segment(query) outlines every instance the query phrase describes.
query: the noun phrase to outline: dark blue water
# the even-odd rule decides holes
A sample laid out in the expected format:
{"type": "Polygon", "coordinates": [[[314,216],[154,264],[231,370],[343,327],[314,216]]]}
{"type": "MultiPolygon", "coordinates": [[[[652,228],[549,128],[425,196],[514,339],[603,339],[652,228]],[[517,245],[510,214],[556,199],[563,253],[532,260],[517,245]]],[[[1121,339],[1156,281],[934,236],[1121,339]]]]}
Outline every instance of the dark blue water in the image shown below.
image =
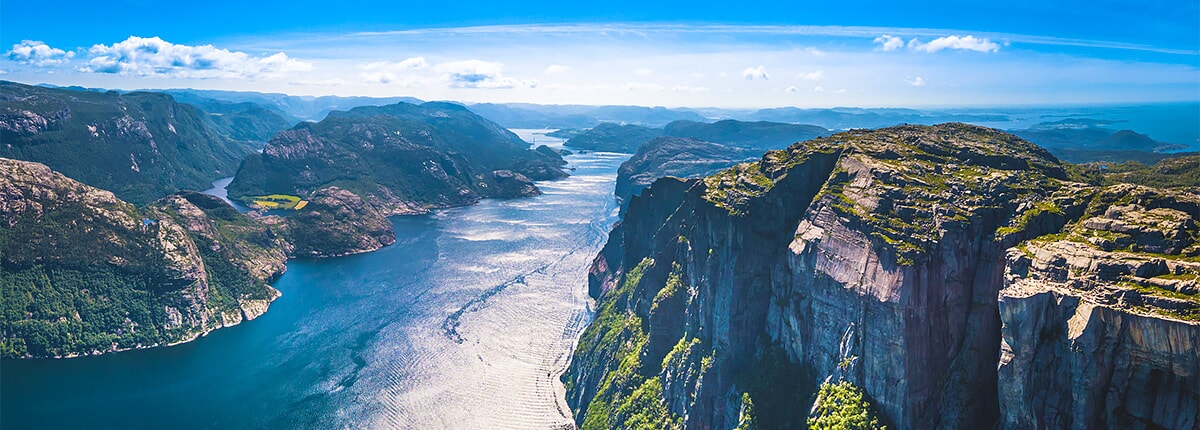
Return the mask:
{"type": "Polygon", "coordinates": [[[616,168],[625,156],[593,153],[568,157],[575,170],[568,180],[539,183],[546,195],[535,198],[485,201],[476,206],[446,210],[431,215],[393,218],[398,243],[373,253],[318,261],[293,261],[275,285],[283,294],[262,317],[178,346],[63,360],[24,360],[0,362],[0,424],[7,429],[81,427],[176,428],[547,428],[571,422],[558,376],[564,370],[572,344],[587,322],[586,269],[616,218],[612,191],[616,168]]]}

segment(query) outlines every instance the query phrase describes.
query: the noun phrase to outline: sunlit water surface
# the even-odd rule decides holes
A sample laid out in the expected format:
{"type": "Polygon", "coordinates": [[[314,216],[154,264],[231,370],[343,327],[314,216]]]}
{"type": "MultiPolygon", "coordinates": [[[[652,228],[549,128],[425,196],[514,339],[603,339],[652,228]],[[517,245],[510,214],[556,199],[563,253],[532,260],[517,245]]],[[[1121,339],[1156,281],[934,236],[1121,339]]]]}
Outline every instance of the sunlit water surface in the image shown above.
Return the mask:
{"type": "MultiPolygon", "coordinates": [[[[274,285],[284,293],[262,317],[182,345],[75,359],[4,361],[0,370],[3,428],[92,427],[147,428],[553,428],[571,423],[559,377],[567,364],[574,341],[589,319],[585,272],[617,215],[612,193],[616,168],[626,155],[592,153],[570,155],[571,178],[537,184],[546,194],[533,198],[485,201],[475,206],[439,211],[428,216],[393,217],[398,243],[376,252],[334,259],[290,261],[287,272],[274,285]]],[[[560,141],[519,129],[522,138],[553,146],[560,141]]]]}

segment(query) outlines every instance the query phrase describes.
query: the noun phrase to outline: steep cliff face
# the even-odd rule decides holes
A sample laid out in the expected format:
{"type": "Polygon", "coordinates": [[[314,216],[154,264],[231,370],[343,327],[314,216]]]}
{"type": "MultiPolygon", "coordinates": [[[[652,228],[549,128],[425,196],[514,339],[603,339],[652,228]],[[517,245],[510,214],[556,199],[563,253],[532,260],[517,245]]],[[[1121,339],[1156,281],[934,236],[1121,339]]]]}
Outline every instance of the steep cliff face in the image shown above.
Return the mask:
{"type": "MultiPolygon", "coordinates": [[[[628,212],[593,265],[588,289],[597,300],[597,317],[583,335],[565,380],[578,423],[590,429],[649,422],[668,427],[731,428],[747,422],[747,411],[758,428],[797,428],[810,423],[808,414],[818,391],[856,390],[885,423],[898,428],[990,428],[1011,408],[1036,417],[1051,412],[1013,404],[1003,393],[1014,388],[996,372],[1001,354],[1002,323],[998,292],[1004,288],[1011,247],[1079,223],[1088,210],[1095,188],[1068,181],[1062,165],[1044,150],[1008,134],[960,123],[929,127],[909,126],[843,133],[798,144],[701,180],[662,179],[630,201],[628,212]]],[[[814,423],[829,422],[824,414],[838,408],[814,408],[814,423]]],[[[1172,402],[1188,402],[1188,389],[1180,395],[1162,394],[1172,402]]],[[[1144,241],[1171,250],[1183,242],[1144,241]]],[[[1126,371],[1153,373],[1134,361],[1126,371]]],[[[1162,322],[1150,316],[1145,324],[1157,326],[1162,322]]],[[[1172,387],[1192,380],[1175,378],[1172,387]]],[[[1111,345],[1124,340],[1104,337],[1111,345]]],[[[1196,327],[1183,322],[1183,332],[1196,327]]],[[[1173,422],[1150,420],[1169,427],[1173,422]]]]}
{"type": "Polygon", "coordinates": [[[1194,428],[1200,424],[1200,310],[1200,227],[1200,196],[1193,193],[1154,190],[1138,186],[1120,185],[1097,191],[1082,218],[1059,234],[1037,238],[1009,251],[1004,288],[1000,293],[1000,315],[1003,323],[1002,354],[999,365],[1002,426],[1010,428],[1194,428]]]}
{"type": "Polygon", "coordinates": [[[85,355],[188,341],[217,328],[233,325],[260,316],[279,293],[266,283],[283,271],[287,245],[266,226],[244,216],[218,198],[190,192],[174,194],[140,209],[116,198],[112,193],[84,185],[36,163],[0,159],[0,264],[0,292],[4,296],[0,348],[5,357],[53,357],[85,355]]]}

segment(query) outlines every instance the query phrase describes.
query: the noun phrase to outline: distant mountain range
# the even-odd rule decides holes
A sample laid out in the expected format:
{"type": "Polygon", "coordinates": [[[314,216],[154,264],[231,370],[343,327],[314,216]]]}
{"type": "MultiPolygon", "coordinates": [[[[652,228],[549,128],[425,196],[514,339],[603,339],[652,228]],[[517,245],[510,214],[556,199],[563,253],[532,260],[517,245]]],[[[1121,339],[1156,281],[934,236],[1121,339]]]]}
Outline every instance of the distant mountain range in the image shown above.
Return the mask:
{"type": "MultiPolygon", "coordinates": [[[[479,103],[463,105],[480,115],[508,128],[579,129],[591,128],[603,123],[630,124],[656,128],[678,120],[706,122],[728,119],[817,125],[832,130],[884,127],[903,124],[929,125],[950,122],[961,122],[1008,130],[1036,132],[1067,128],[1108,128],[1128,129],[1170,145],[1180,145],[1182,150],[1200,151],[1200,123],[1194,120],[1200,116],[1200,103],[1063,107],[941,108],[928,109],[836,107],[832,108],[808,108],[786,107],[754,109],[562,105],[545,105],[525,103],[479,103]]],[[[185,89],[156,90],[172,94],[179,101],[195,105],[209,112],[220,113],[207,104],[210,99],[238,103],[250,102],[280,113],[294,121],[318,121],[333,110],[346,110],[360,106],[393,104],[401,101],[420,104],[421,100],[409,97],[382,97],[294,96],[267,93],[185,89]]],[[[72,86],[77,90],[105,91],[72,86]]]]}
{"type": "Polygon", "coordinates": [[[588,130],[575,133],[563,145],[576,149],[619,152],[635,152],[631,159],[622,164],[618,172],[615,192],[619,199],[624,201],[661,177],[670,176],[684,178],[708,175],[745,161],[758,158],[765,151],[784,148],[794,143],[828,135],[831,131],[818,126],[760,121],[752,122],[725,120],[710,123],[684,120],[671,122],[662,128],[652,128],[629,124],[623,125],[605,123],[588,130]]]}

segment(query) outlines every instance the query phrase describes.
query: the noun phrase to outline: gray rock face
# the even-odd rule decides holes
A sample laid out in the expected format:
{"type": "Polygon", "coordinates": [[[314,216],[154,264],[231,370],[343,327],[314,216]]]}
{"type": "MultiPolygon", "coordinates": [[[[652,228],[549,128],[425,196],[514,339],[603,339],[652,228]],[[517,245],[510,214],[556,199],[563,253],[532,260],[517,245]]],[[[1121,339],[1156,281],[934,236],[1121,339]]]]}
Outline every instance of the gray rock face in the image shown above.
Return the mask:
{"type": "Polygon", "coordinates": [[[1104,189],[1068,182],[1062,165],[1043,150],[1010,135],[979,127],[950,124],[930,127],[909,126],[843,133],[798,144],[700,180],[662,179],[631,200],[625,216],[592,266],[588,285],[599,309],[563,379],[582,428],[620,427],[630,422],[629,404],[662,404],[665,410],[633,409],[662,427],[733,428],[752,397],[758,428],[803,427],[818,384],[830,380],[848,381],[863,390],[891,428],[928,428],[1193,427],[1196,421],[1195,280],[1196,197],[1188,192],[1169,198],[1120,186],[1104,189]],[[1063,243],[1055,238],[1083,234],[1108,240],[1127,234],[1126,248],[1110,255],[1084,238],[1063,243]],[[1086,306],[1093,317],[1071,335],[1073,316],[1086,306]],[[656,403],[644,397],[661,386],[656,403]],[[1171,259],[1154,253],[1179,250],[1171,259]]]}
{"type": "Polygon", "coordinates": [[[1026,296],[1004,294],[1000,302],[1001,318],[1004,324],[1002,354],[999,367],[1002,428],[1095,429],[1167,428],[1172,429],[1197,428],[1200,403],[1200,359],[1196,352],[1200,344],[1200,331],[1196,324],[1130,313],[1090,302],[1078,296],[1056,291],[1045,291],[1026,296]]]}
{"type": "Polygon", "coordinates": [[[1197,297],[1197,279],[1200,275],[1200,252],[1193,243],[1200,232],[1194,223],[1200,216],[1196,195],[1121,185],[1098,191],[1082,220],[1060,235],[1034,239],[1008,251],[1004,288],[1000,292],[999,307],[1003,330],[999,367],[1002,426],[1009,428],[1194,428],[1200,424],[1200,326],[1200,301],[1197,297]]]}

